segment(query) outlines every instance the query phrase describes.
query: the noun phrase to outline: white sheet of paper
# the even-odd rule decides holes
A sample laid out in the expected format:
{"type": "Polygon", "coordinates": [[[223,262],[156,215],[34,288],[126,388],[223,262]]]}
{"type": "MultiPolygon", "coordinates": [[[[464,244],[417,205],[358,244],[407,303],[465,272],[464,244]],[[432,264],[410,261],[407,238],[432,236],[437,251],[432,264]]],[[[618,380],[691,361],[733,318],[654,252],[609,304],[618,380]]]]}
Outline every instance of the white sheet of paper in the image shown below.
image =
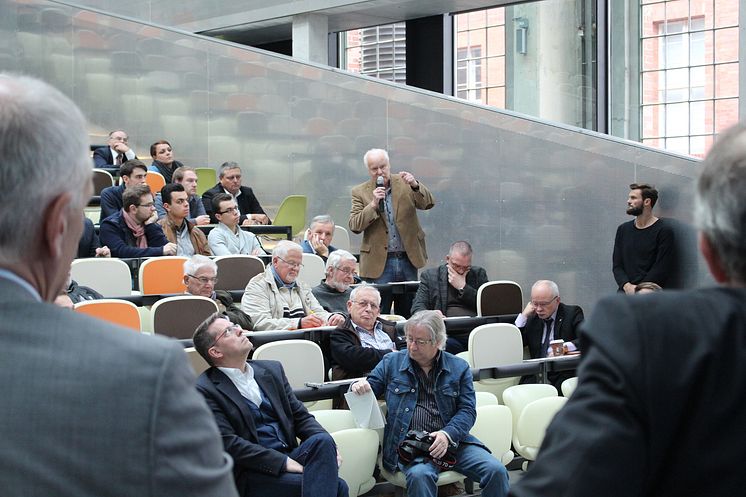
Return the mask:
{"type": "Polygon", "coordinates": [[[385,424],[379,405],[372,391],[369,391],[362,395],[359,395],[353,392],[348,392],[344,394],[348,405],[358,427],[363,428],[376,429],[383,428],[385,424]]]}

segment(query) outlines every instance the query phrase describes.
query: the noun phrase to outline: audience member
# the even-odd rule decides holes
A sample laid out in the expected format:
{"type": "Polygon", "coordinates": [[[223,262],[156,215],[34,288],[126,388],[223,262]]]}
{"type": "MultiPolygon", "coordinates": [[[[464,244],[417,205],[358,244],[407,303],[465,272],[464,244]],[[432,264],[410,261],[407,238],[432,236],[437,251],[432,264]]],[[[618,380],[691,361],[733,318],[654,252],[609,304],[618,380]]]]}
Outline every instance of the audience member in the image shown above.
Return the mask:
{"type": "Polygon", "coordinates": [[[214,213],[218,223],[208,234],[208,239],[211,251],[217,256],[234,254],[255,255],[266,254],[255,234],[240,228],[239,223],[239,213],[233,198],[229,194],[219,193],[213,197],[214,213]]]}
{"type": "Polygon", "coordinates": [[[330,340],[331,348],[332,380],[361,377],[373,370],[384,355],[404,347],[404,340],[396,336],[396,328],[395,323],[380,318],[379,314],[381,298],[380,294],[376,288],[365,283],[353,289],[346,305],[349,315],[346,320],[331,333],[330,340]]]}
{"type": "Polygon", "coordinates": [[[55,300],[55,304],[65,307],[70,307],[77,303],[88,300],[97,300],[105,298],[101,294],[93,289],[86,286],[80,285],[74,280],[72,278],[70,271],[68,271],[67,281],[63,290],[55,300]],[[69,300],[70,306],[68,306],[66,300],[69,300]],[[59,299],[64,296],[67,299],[59,299]],[[64,306],[61,302],[65,302],[64,306]]]}
{"type": "MultiPolygon", "coordinates": [[[[554,340],[564,340],[564,352],[573,352],[579,349],[578,330],[584,318],[583,310],[578,306],[565,304],[561,302],[558,286],[555,282],[547,280],[539,280],[532,285],[531,292],[531,299],[521,313],[517,316],[515,324],[521,331],[524,346],[528,347],[531,358],[543,358],[549,356],[550,342],[554,340]]],[[[553,385],[559,387],[564,380],[574,375],[573,371],[549,372],[548,378],[553,385]]]]}
{"type": "Polygon", "coordinates": [[[329,254],[337,249],[330,245],[334,234],[335,224],[330,215],[320,215],[314,217],[311,222],[308,230],[306,230],[305,237],[301,244],[304,253],[310,253],[318,255],[326,262],[329,254]]]}
{"type": "Polygon", "coordinates": [[[617,228],[613,252],[613,273],[618,286],[618,291],[630,294],[634,293],[635,285],[643,281],[654,282],[665,288],[671,275],[673,261],[674,232],[668,222],[653,215],[652,210],[658,199],[658,192],[652,185],[632,183],[630,187],[627,214],[635,216],[634,220],[622,224],[617,228]]]}
{"type": "Polygon", "coordinates": [[[128,140],[128,136],[126,132],[122,130],[116,130],[109,133],[108,138],[108,145],[105,147],[100,147],[94,150],[93,157],[95,167],[100,168],[120,167],[124,163],[130,160],[137,159],[136,155],[133,150],[129,147],[128,140]]]}
{"type": "MultiPolygon", "coordinates": [[[[369,282],[380,283],[417,280],[417,269],[426,265],[427,257],[424,236],[415,210],[433,208],[435,200],[429,190],[415,179],[411,173],[403,171],[398,174],[391,174],[388,152],[381,149],[371,149],[364,156],[363,161],[371,180],[356,186],[352,190],[352,204],[348,227],[355,233],[363,233],[360,257],[360,275],[369,282]]],[[[397,298],[396,308],[398,313],[407,317],[411,306],[411,299],[405,294],[397,298]]],[[[383,295],[382,312],[390,312],[391,296],[383,295]]]]}
{"type": "MultiPolygon", "coordinates": [[[[173,183],[182,184],[188,196],[189,214],[187,219],[197,225],[205,225],[210,223],[210,218],[206,213],[201,198],[197,194],[198,177],[194,168],[183,166],[176,169],[173,173],[173,183]]],[[[158,218],[161,219],[166,216],[166,212],[160,192],[155,195],[155,206],[158,214],[158,218]]]]}
{"type": "Polygon", "coordinates": [[[100,219],[102,221],[106,218],[120,211],[123,207],[122,196],[125,189],[136,185],[145,184],[147,170],[147,166],[141,161],[136,159],[128,161],[120,167],[120,184],[106,188],[101,192],[100,199],[101,212],[100,219]]]}
{"type": "Polygon", "coordinates": [[[405,326],[407,349],[385,355],[366,380],[360,380],[351,386],[352,391],[359,394],[372,390],[376,396],[384,398],[388,407],[386,428],[384,432],[382,462],[385,469],[391,472],[403,471],[407,481],[407,494],[411,497],[433,497],[437,495],[438,462],[442,462],[449,449],[455,454],[454,470],[479,483],[483,497],[507,496],[509,487],[507,470],[470,431],[476,419],[476,403],[470,367],[465,361],[444,351],[446,334],[443,318],[435,311],[421,311],[408,320],[405,326]],[[398,458],[397,450],[409,430],[428,432],[433,439],[426,455],[415,458],[409,465],[398,458]]]}
{"type": "Polygon", "coordinates": [[[746,332],[746,203],[742,200],[746,185],[746,126],[740,124],[720,135],[701,166],[694,197],[695,219],[699,229],[699,248],[718,286],[681,292],[661,292],[638,299],[618,295],[599,300],[588,323],[582,327],[583,359],[575,392],[550,424],[537,459],[512,492],[517,497],[557,495],[618,497],[630,495],[664,497],[701,494],[710,497],[730,497],[739,493],[746,483],[741,458],[746,441],[746,399],[741,393],[746,387],[746,349],[743,345],[746,332]]]}
{"type": "MultiPolygon", "coordinates": [[[[470,316],[477,316],[477,292],[480,286],[489,281],[485,270],[477,266],[472,266],[472,247],[467,241],[457,241],[451,245],[449,253],[446,257],[446,263],[438,267],[425,270],[420,274],[420,283],[412,305],[412,313],[424,310],[435,310],[443,317],[470,316]]],[[[453,354],[465,351],[468,347],[468,335],[448,336],[446,344],[446,350],[453,354]]]]}
{"type": "Polygon", "coordinates": [[[84,224],[83,232],[79,241],[77,254],[77,258],[104,257],[110,257],[111,255],[109,248],[101,245],[99,237],[96,232],[92,221],[84,216],[83,220],[84,224]]]}
{"type": "Polygon", "coordinates": [[[37,495],[91,497],[104,495],[213,496],[237,496],[230,474],[232,463],[224,455],[216,425],[194,387],[194,376],[180,344],[155,336],[147,336],[50,305],[63,287],[83,229],[82,212],[92,193],[87,126],[80,110],[64,95],[38,79],[0,74],[0,174],[4,194],[0,195],[0,233],[13,235],[0,237],[0,338],[0,368],[2,372],[0,422],[0,461],[3,495],[15,496],[37,495]],[[34,223],[17,213],[21,205],[34,206],[34,223]]]}
{"type": "Polygon", "coordinates": [[[177,244],[168,241],[161,228],[157,223],[153,222],[155,211],[152,194],[148,185],[144,184],[126,189],[123,194],[123,208],[117,213],[105,219],[100,226],[100,239],[110,248],[112,256],[120,258],[130,258],[149,257],[167,255],[177,255],[177,244]]]}
{"type": "Polygon", "coordinates": [[[282,239],[273,250],[271,262],[263,273],[255,276],[248,284],[242,298],[241,309],[251,317],[256,330],[294,329],[326,326],[337,326],[344,321],[344,316],[337,314],[331,314],[323,309],[307,286],[297,279],[302,263],[302,249],[297,243],[282,239]]]}
{"type": "Polygon", "coordinates": [[[195,224],[187,219],[189,212],[188,196],[182,184],[170,183],[163,187],[160,194],[163,200],[163,206],[168,214],[157,222],[169,242],[176,244],[176,255],[189,257],[195,254],[212,255],[205,235],[195,224]]]}
{"type": "Polygon", "coordinates": [[[217,223],[214,206],[213,197],[220,193],[229,194],[235,201],[240,213],[239,224],[243,226],[254,224],[270,224],[269,218],[265,213],[250,187],[242,186],[242,174],[240,166],[235,162],[224,162],[218,170],[219,183],[205,192],[202,196],[204,207],[212,223],[217,223]]]}
{"type": "Polygon", "coordinates": [[[348,486],[338,475],[339,455],[334,441],[296,397],[286,378],[282,365],[278,361],[247,360],[253,346],[240,327],[216,313],[201,324],[193,334],[194,347],[211,367],[201,374],[197,380],[197,389],[204,397],[214,416],[222,436],[225,449],[233,457],[235,482],[242,497],[264,497],[270,495],[276,497],[347,497],[348,486]]]}
{"type": "Polygon", "coordinates": [[[654,283],[650,282],[642,282],[637,284],[635,288],[635,292],[633,293],[640,294],[653,293],[657,292],[662,291],[662,288],[658,285],[654,283]]]}
{"type": "Polygon", "coordinates": [[[326,278],[320,282],[320,284],[312,288],[313,294],[324,309],[330,312],[346,312],[347,308],[347,304],[351,291],[350,286],[354,283],[355,279],[357,260],[351,253],[340,249],[332,253],[327,260],[326,265],[326,278]]]}
{"type": "Polygon", "coordinates": [[[153,160],[151,164],[148,168],[149,171],[157,172],[161,174],[167,183],[173,183],[173,174],[176,169],[184,166],[181,162],[174,160],[172,146],[167,140],[161,140],[154,143],[150,146],[150,154],[153,160]]]}
{"type": "Polygon", "coordinates": [[[218,306],[220,313],[225,315],[229,320],[246,330],[253,330],[253,324],[251,318],[246,314],[234,303],[230,292],[223,290],[215,290],[214,288],[218,280],[217,276],[218,268],[216,263],[211,259],[202,255],[194,255],[184,263],[184,282],[187,294],[211,298],[218,306]]]}

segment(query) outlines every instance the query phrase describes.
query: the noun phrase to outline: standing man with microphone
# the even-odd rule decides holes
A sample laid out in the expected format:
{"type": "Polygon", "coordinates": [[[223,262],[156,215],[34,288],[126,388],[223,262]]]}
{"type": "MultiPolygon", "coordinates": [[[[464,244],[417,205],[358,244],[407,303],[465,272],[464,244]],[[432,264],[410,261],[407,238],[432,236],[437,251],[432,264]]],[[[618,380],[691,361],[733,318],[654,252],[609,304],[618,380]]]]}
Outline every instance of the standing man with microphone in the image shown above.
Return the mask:
{"type": "MultiPolygon", "coordinates": [[[[417,270],[426,264],[427,257],[424,233],[418,220],[416,210],[426,210],[432,208],[435,202],[431,192],[410,173],[405,171],[391,175],[388,152],[381,149],[370,149],[364,156],[363,160],[371,179],[351,189],[352,203],[349,226],[354,233],[363,233],[363,240],[360,247],[360,276],[371,283],[385,283],[417,280],[417,270]]],[[[397,296],[396,313],[408,317],[410,313],[411,298],[404,294],[397,296]]],[[[382,292],[381,314],[389,313],[392,299],[390,292],[382,292]]]]}

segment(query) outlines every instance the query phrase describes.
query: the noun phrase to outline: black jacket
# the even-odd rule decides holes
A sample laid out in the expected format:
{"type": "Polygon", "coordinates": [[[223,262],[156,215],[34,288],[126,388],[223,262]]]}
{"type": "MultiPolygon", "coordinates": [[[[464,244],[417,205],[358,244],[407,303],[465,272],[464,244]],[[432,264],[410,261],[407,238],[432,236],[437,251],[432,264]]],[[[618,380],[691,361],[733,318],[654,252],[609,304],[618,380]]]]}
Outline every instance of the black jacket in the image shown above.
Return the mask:
{"type": "MultiPolygon", "coordinates": [[[[584,315],[582,309],[578,306],[564,304],[560,303],[557,310],[554,326],[554,338],[563,340],[566,342],[572,342],[579,350],[578,341],[578,333],[580,325],[584,319],[584,315]]],[[[541,357],[541,347],[544,328],[543,320],[535,314],[528,319],[526,324],[521,330],[524,346],[528,346],[531,358],[537,358],[541,357]]]]}
{"type": "MultiPolygon", "coordinates": [[[[422,272],[420,276],[420,283],[412,304],[411,310],[412,314],[422,310],[439,310],[446,316],[448,300],[448,280],[447,265],[444,264],[436,268],[432,268],[422,272]]],[[[478,266],[473,266],[466,276],[466,284],[462,295],[459,300],[463,306],[474,310],[476,316],[476,307],[477,291],[481,285],[489,281],[485,270],[478,266]]]]}
{"type": "MultiPolygon", "coordinates": [[[[354,328],[350,317],[348,316],[345,322],[331,333],[330,340],[331,344],[332,380],[362,377],[376,366],[383,356],[392,351],[377,349],[362,346],[360,339],[354,328]]],[[[383,331],[387,333],[396,346],[397,350],[404,348],[406,344],[403,336],[396,336],[396,323],[378,318],[378,321],[382,323],[383,331]]]]}

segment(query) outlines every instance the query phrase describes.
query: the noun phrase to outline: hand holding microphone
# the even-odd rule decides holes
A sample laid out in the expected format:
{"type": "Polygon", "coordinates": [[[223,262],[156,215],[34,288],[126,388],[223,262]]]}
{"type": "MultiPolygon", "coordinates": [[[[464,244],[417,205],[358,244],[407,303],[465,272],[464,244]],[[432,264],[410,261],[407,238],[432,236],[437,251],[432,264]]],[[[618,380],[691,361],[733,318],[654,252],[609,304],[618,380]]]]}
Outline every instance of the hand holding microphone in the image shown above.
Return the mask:
{"type": "Polygon", "coordinates": [[[384,186],[385,184],[383,176],[379,175],[376,180],[376,184],[377,188],[374,192],[374,196],[378,199],[378,210],[383,213],[384,207],[385,190],[384,186]]]}

